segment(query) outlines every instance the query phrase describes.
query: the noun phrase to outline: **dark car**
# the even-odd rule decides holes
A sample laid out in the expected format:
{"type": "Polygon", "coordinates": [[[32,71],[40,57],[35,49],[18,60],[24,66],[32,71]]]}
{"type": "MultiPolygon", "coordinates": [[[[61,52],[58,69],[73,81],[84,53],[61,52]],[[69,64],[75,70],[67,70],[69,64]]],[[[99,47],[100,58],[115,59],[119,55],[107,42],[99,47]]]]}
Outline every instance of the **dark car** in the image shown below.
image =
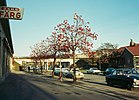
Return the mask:
{"type": "Polygon", "coordinates": [[[64,76],[67,78],[74,78],[74,75],[73,74],[69,72],[69,73],[64,76]]]}
{"type": "Polygon", "coordinates": [[[59,76],[60,74],[60,69],[55,69],[54,74],[55,76],[59,76]]]}
{"type": "MultiPolygon", "coordinates": [[[[79,79],[84,79],[84,74],[77,69],[76,72],[76,78],[79,79]]],[[[72,69],[70,72],[65,75],[66,78],[74,78],[74,73],[72,69]]]]}
{"type": "Polygon", "coordinates": [[[139,74],[139,68],[136,68],[136,69],[139,74]]]}
{"type": "Polygon", "coordinates": [[[115,69],[112,74],[108,75],[106,75],[106,81],[109,86],[117,85],[120,86],[127,88],[129,90],[130,90],[135,87],[139,87],[139,73],[133,68],[118,68],[120,69],[115,69]]]}
{"type": "Polygon", "coordinates": [[[104,75],[108,75],[112,73],[115,69],[113,68],[108,68],[104,71],[104,75]]]}

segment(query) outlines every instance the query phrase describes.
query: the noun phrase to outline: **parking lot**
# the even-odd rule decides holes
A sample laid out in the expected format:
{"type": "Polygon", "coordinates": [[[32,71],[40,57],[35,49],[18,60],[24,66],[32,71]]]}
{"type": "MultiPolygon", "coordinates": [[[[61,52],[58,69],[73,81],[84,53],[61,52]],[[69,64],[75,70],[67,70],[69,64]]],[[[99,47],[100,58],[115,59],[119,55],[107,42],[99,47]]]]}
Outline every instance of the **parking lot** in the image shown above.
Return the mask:
{"type": "MultiPolygon", "coordinates": [[[[94,84],[94,83],[102,86],[106,86],[107,88],[118,89],[125,90],[130,91],[126,89],[118,86],[115,86],[111,87],[113,86],[108,86],[106,82],[105,81],[105,76],[104,75],[100,75],[86,74],[85,72],[84,76],[85,75],[84,79],[81,81],[85,82],[94,84]]],[[[139,88],[135,88],[131,91],[135,92],[139,92],[139,88]]]]}
{"type": "Polygon", "coordinates": [[[89,81],[96,82],[102,84],[106,84],[105,80],[105,76],[101,75],[97,75],[89,74],[84,74],[85,76],[84,81],[89,82],[89,81]]]}

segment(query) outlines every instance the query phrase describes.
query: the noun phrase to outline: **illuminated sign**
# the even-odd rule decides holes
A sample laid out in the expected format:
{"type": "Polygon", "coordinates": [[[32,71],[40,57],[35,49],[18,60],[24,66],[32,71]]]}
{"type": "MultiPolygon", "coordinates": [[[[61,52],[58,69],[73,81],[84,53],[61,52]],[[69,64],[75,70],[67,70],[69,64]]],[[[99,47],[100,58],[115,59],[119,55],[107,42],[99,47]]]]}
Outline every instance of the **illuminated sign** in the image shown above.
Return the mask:
{"type": "Polygon", "coordinates": [[[24,12],[23,8],[16,8],[12,7],[0,6],[0,18],[11,19],[21,20],[23,17],[23,10],[24,12]]]}

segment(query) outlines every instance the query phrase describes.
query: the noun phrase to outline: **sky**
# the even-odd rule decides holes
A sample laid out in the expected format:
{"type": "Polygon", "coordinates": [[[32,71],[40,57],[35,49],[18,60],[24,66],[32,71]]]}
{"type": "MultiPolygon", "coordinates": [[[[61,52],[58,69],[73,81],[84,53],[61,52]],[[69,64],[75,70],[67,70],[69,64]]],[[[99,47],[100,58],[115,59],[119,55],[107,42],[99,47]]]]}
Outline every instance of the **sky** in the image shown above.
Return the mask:
{"type": "Polygon", "coordinates": [[[85,22],[90,22],[90,26],[92,30],[92,32],[96,32],[98,34],[98,38],[94,43],[94,50],[101,46],[103,44],[101,43],[106,43],[108,42],[114,44],[118,44],[118,47],[125,46],[129,45],[130,39],[133,39],[134,42],[139,43],[139,0],[7,0],[7,6],[12,7],[24,8],[24,12],[23,19],[21,20],[14,20],[10,19],[10,23],[12,38],[14,50],[14,55],[22,57],[23,56],[28,56],[32,53],[30,47],[42,40],[43,40],[50,36],[56,25],[62,22],[66,19],[67,20],[72,24],[73,24],[73,20],[74,14],[75,13],[82,16],[85,22]]]}

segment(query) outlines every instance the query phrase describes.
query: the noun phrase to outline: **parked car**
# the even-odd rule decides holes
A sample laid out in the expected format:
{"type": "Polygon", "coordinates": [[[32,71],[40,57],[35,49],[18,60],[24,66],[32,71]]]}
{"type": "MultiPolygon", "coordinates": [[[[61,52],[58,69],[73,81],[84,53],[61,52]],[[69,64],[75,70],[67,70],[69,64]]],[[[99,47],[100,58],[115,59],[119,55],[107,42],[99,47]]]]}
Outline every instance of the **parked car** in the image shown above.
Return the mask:
{"type": "Polygon", "coordinates": [[[139,68],[136,68],[136,69],[139,74],[139,68]]]}
{"type": "Polygon", "coordinates": [[[101,69],[100,71],[99,69],[94,67],[95,68],[91,68],[88,70],[87,71],[88,74],[97,74],[101,73],[101,69]]]}
{"type": "Polygon", "coordinates": [[[112,74],[108,75],[106,75],[106,80],[107,84],[111,86],[116,85],[124,87],[128,89],[129,90],[130,90],[135,87],[139,87],[139,73],[133,68],[120,68],[115,70],[114,70],[112,74]]]}
{"type": "Polygon", "coordinates": [[[65,77],[69,72],[69,68],[62,68],[62,73],[65,77]]]}
{"type": "Polygon", "coordinates": [[[103,74],[106,75],[108,75],[112,73],[115,69],[113,68],[107,68],[104,72],[103,74]]]}
{"type": "MultiPolygon", "coordinates": [[[[84,79],[84,74],[83,73],[78,70],[80,69],[76,69],[76,78],[79,79],[84,79]]],[[[64,76],[67,78],[74,78],[74,71],[72,70],[70,71],[69,72],[69,73],[64,76]]]]}
{"type": "MultiPolygon", "coordinates": [[[[73,78],[74,77],[73,68],[70,72],[68,69],[68,68],[62,68],[62,76],[68,78],[73,78]]],[[[83,79],[84,78],[84,74],[82,72],[81,73],[77,67],[76,72],[76,78],[79,79],[83,79]]],[[[59,76],[60,74],[60,68],[55,68],[54,75],[59,76]]]]}
{"type": "Polygon", "coordinates": [[[54,73],[54,75],[59,76],[60,74],[60,68],[55,68],[54,73]]]}
{"type": "MultiPolygon", "coordinates": [[[[63,68],[61,69],[62,73],[62,76],[64,76],[68,74],[69,72],[68,68],[63,68]]],[[[55,68],[54,75],[59,76],[60,74],[60,68],[55,68]]]]}
{"type": "Polygon", "coordinates": [[[70,72],[64,76],[67,78],[74,78],[74,75],[70,72]]]}
{"type": "Polygon", "coordinates": [[[78,70],[77,72],[76,70],[76,78],[79,79],[84,79],[84,74],[78,70]]]}

